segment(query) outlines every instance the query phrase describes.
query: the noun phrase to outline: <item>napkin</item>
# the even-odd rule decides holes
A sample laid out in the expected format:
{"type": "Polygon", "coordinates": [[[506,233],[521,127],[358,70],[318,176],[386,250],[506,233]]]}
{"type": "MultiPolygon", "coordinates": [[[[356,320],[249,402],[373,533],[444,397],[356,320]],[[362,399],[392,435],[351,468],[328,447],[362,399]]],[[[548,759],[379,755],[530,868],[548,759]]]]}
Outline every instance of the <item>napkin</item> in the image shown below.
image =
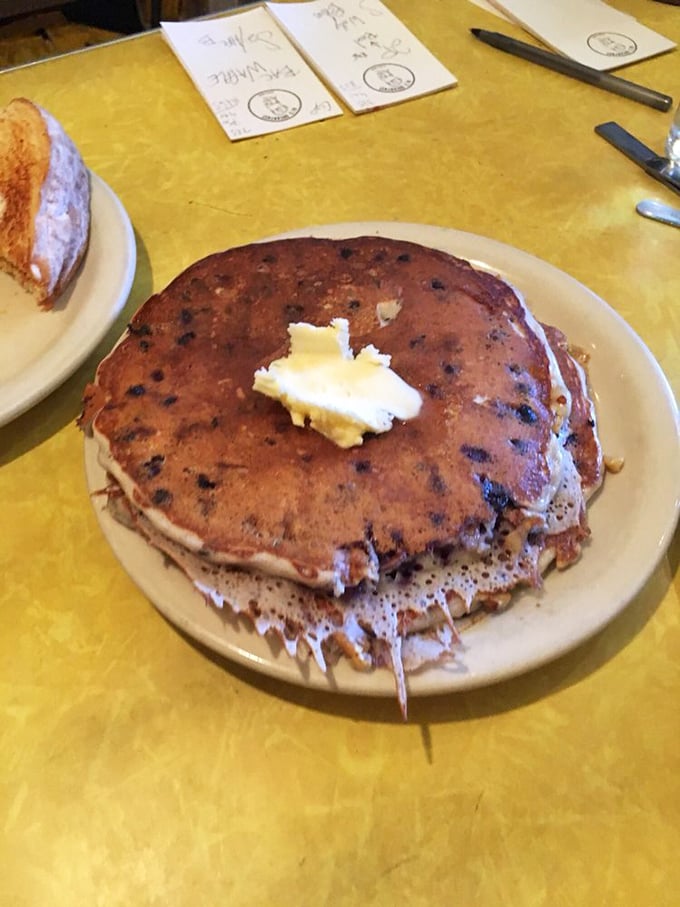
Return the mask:
{"type": "Polygon", "coordinates": [[[600,0],[490,0],[494,5],[539,39],[557,51],[579,62],[600,70],[610,70],[673,49],[676,44],[643,25],[633,17],[614,9],[600,0]]]}

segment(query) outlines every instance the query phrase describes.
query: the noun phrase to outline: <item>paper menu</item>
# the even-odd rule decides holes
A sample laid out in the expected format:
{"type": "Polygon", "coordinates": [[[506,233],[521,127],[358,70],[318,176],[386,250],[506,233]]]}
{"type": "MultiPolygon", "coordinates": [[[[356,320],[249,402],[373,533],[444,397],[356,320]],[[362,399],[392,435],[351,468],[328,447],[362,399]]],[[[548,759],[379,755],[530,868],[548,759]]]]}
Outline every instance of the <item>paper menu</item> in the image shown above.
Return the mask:
{"type": "Polygon", "coordinates": [[[230,139],[236,140],[265,134],[343,114],[335,100],[274,22],[264,7],[259,7],[231,16],[215,19],[184,22],[161,22],[162,33],[230,139]]]}
{"type": "Polygon", "coordinates": [[[454,85],[458,81],[379,0],[306,0],[306,2],[280,3],[267,3],[268,9],[325,80],[356,114],[434,92],[454,85]]]}
{"type": "Polygon", "coordinates": [[[633,17],[612,8],[600,0],[543,0],[539,3],[534,0],[490,0],[493,4],[528,31],[557,51],[579,62],[600,70],[610,70],[673,49],[676,44],[643,25],[633,17]]]}

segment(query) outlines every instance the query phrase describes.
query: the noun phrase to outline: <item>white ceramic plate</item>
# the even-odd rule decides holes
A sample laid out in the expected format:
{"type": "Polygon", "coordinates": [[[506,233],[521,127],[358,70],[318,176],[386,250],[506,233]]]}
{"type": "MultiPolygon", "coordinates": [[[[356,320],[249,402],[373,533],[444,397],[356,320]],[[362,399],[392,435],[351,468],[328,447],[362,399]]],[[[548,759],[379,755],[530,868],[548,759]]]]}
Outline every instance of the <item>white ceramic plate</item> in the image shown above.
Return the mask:
{"type": "Polygon", "coordinates": [[[132,227],[123,206],[109,187],[97,175],[91,174],[91,233],[88,249],[78,274],[51,311],[40,310],[33,298],[6,274],[0,274],[0,425],[5,424],[41,400],[70,376],[103,338],[126,302],[135,272],[136,248],[132,227]]]}
{"type": "MultiPolygon", "coordinates": [[[[534,257],[496,241],[448,229],[400,223],[371,223],[324,226],[292,234],[343,238],[370,233],[411,240],[454,253],[500,275],[522,290],[536,316],[563,329],[573,342],[589,350],[604,453],[626,458],[622,473],[606,477],[605,487],[591,506],[592,540],[578,563],[562,573],[551,571],[541,592],[520,592],[507,612],[472,623],[462,634],[463,644],[454,663],[424,670],[408,678],[409,695],[438,693],[486,685],[529,670],[555,658],[589,638],[613,619],[644,585],[670,542],[680,503],[680,453],[678,412],[670,389],[654,358],[633,331],[609,306],[573,278],[534,257]]],[[[146,595],[168,619],[205,646],[253,669],[297,684],[358,694],[394,695],[393,676],[385,669],[362,675],[341,662],[327,677],[312,663],[290,659],[281,648],[262,639],[246,625],[207,605],[177,568],[166,566],[162,557],[135,534],[120,526],[103,509],[102,496],[92,498],[102,529],[126,570],[146,595]]],[[[94,442],[86,441],[86,465],[89,488],[94,491],[104,486],[104,474],[97,462],[94,442]]]]}

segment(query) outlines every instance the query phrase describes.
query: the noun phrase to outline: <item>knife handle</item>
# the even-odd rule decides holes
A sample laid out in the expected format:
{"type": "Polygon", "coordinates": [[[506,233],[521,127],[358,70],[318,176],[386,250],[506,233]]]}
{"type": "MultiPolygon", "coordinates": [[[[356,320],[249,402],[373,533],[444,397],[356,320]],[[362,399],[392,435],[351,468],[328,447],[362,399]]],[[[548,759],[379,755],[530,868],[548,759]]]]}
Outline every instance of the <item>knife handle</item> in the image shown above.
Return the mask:
{"type": "Polygon", "coordinates": [[[595,127],[595,132],[639,166],[649,175],[675,192],[680,193],[680,179],[672,173],[672,167],[668,159],[658,155],[613,120],[599,125],[595,127]]]}

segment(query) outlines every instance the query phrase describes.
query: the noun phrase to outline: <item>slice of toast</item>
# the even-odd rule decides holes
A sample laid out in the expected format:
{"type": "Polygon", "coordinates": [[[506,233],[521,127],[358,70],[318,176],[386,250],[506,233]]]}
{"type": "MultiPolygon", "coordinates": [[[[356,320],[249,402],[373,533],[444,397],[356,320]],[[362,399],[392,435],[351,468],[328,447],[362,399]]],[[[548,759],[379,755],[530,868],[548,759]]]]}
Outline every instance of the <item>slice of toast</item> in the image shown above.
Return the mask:
{"type": "Polygon", "coordinates": [[[0,268],[10,274],[34,296],[40,306],[49,310],[73,278],[86,252],[90,227],[90,187],[89,174],[78,150],[57,121],[39,106],[24,98],[16,98],[0,111],[0,268]]]}

